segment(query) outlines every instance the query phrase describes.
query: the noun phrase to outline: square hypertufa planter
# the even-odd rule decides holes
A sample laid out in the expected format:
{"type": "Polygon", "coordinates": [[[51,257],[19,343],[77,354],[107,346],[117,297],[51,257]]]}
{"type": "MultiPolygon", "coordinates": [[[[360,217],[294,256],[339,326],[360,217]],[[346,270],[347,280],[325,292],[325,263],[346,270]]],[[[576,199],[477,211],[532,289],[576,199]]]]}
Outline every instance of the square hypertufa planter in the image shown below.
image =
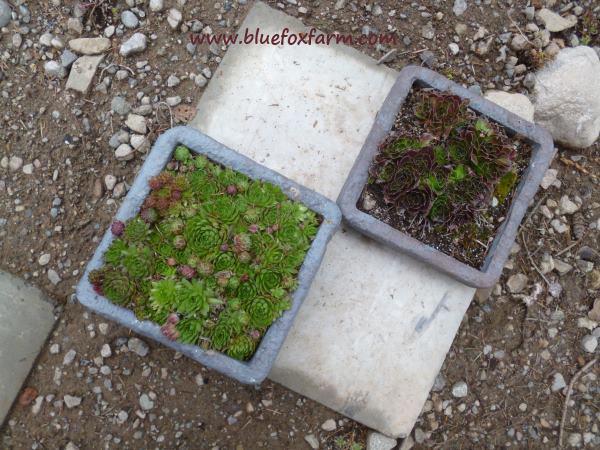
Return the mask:
{"type": "Polygon", "coordinates": [[[386,99],[343,187],[337,202],[345,219],[351,227],[376,240],[410,255],[470,286],[480,288],[493,286],[500,276],[527,208],[533,198],[554,154],[553,141],[548,132],[438,74],[430,70],[414,66],[408,66],[400,72],[397,80],[386,99]],[[368,171],[381,143],[385,140],[394,125],[396,118],[413,86],[449,92],[469,101],[469,108],[503,126],[508,132],[523,136],[532,147],[532,155],[528,166],[521,175],[505,219],[496,231],[495,237],[488,250],[482,268],[476,269],[430,246],[358,209],[357,203],[368,180],[368,171]]]}
{"type": "Polygon", "coordinates": [[[139,321],[131,310],[117,305],[95,292],[88,279],[89,272],[102,266],[104,254],[113,240],[111,230],[107,231],[89,263],[76,291],[79,301],[88,308],[127,327],[140,334],[157,341],[183,354],[204,365],[245,383],[258,384],[266,378],[316,274],[325,252],[327,244],[341,222],[341,214],[336,204],[326,198],[239,154],[199,132],[187,127],[177,127],[166,132],[158,138],[114,219],[124,221],[136,215],[150,191],[149,180],[163,170],[170,159],[175,148],[179,145],[184,145],[197,154],[202,154],[214,162],[244,174],[253,179],[265,181],[277,186],[291,199],[302,203],[323,218],[297,276],[298,286],[291,296],[291,307],[272,323],[264,335],[251,359],[245,363],[213,350],[205,350],[195,345],[186,344],[170,340],[162,334],[158,324],[148,321],[139,321]]]}

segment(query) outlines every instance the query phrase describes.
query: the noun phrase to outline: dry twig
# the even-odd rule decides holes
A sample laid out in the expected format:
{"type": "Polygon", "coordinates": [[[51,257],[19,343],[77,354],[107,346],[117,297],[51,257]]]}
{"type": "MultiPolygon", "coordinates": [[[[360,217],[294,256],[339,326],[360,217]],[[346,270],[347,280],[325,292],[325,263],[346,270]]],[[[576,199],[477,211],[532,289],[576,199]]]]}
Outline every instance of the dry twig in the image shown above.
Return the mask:
{"type": "Polygon", "coordinates": [[[589,169],[588,171],[585,167],[578,163],[574,161],[568,159],[562,156],[559,158],[562,163],[570,167],[573,167],[579,171],[585,174],[590,174],[589,169]]]}
{"type": "Polygon", "coordinates": [[[563,412],[560,425],[559,438],[558,446],[561,448],[563,447],[563,443],[564,429],[568,407],[571,395],[573,390],[573,386],[580,376],[595,364],[599,360],[596,358],[594,358],[581,368],[573,377],[570,382],[568,386],[567,393],[563,409],[563,412]]]}

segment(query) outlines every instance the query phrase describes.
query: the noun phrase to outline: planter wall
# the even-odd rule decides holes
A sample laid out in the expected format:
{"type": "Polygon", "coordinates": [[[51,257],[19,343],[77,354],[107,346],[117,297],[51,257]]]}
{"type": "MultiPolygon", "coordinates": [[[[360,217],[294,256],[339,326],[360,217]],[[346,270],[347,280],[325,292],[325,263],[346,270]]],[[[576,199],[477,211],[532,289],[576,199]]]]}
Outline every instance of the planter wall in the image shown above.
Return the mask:
{"type": "Polygon", "coordinates": [[[190,127],[176,127],[159,136],[114,219],[124,221],[136,215],[150,190],[148,180],[163,170],[177,145],[183,144],[196,153],[204,155],[213,161],[229,167],[254,179],[259,179],[279,186],[289,198],[300,202],[323,217],[323,221],[298,273],[298,288],[293,292],[291,308],[273,323],[263,337],[251,361],[242,362],[215,351],[202,349],[198,346],[171,341],[162,335],[159,324],[138,320],[132,311],[117,305],[95,293],[88,279],[89,272],[102,266],[104,253],[113,239],[112,232],[107,231],[89,263],[76,291],[78,300],[89,309],[182,353],[200,363],[244,383],[255,384],[262,382],[270,370],[321,263],[328,242],[341,222],[341,213],[335,203],[230,149],[190,127]]]}
{"type": "Polygon", "coordinates": [[[500,276],[516,237],[521,222],[529,204],[534,197],[540,183],[554,156],[554,146],[550,134],[544,129],[529,122],[438,74],[430,70],[414,66],[408,66],[402,70],[378,114],[368,137],[342,189],[337,201],[345,220],[351,227],[372,238],[418,259],[470,286],[481,288],[493,286],[500,276]],[[368,171],[373,159],[377,154],[379,144],[385,139],[392,128],[396,117],[413,85],[420,87],[428,87],[443,91],[447,91],[469,100],[471,109],[503,126],[510,132],[516,133],[526,138],[532,146],[532,155],[529,165],[522,175],[505,220],[498,229],[481,269],[474,268],[410,236],[359,210],[357,204],[368,178],[368,171]]]}

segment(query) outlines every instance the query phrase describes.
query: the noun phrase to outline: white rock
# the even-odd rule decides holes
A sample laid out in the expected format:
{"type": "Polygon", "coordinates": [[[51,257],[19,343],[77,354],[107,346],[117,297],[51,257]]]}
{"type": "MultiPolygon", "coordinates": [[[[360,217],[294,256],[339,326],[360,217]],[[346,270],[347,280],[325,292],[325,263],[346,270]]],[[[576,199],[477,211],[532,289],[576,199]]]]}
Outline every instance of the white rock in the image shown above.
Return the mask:
{"type": "Polygon", "coordinates": [[[138,27],[139,23],[139,21],[137,17],[133,12],[129,10],[126,10],[121,13],[121,21],[125,27],[133,29],[134,28],[138,27]]]}
{"type": "Polygon", "coordinates": [[[39,265],[44,266],[48,264],[50,262],[51,256],[49,253],[44,253],[46,254],[43,254],[39,257],[38,262],[39,265]]]}
{"type": "Polygon", "coordinates": [[[125,123],[127,127],[128,127],[133,131],[140,134],[145,134],[147,131],[146,119],[143,116],[135,114],[129,114],[125,123]]]}
{"type": "Polygon", "coordinates": [[[565,195],[560,198],[559,205],[560,213],[569,215],[573,214],[579,210],[579,206],[575,203],[569,199],[570,198],[566,195],[565,195]]]}
{"type": "Polygon", "coordinates": [[[595,336],[591,335],[587,335],[583,337],[581,341],[581,345],[584,351],[588,353],[594,353],[598,345],[598,340],[595,336]]]}
{"type": "Polygon", "coordinates": [[[203,376],[201,374],[197,374],[195,377],[195,381],[196,385],[201,386],[203,386],[205,383],[203,376]]]}
{"type": "Polygon", "coordinates": [[[50,354],[58,354],[60,351],[60,345],[57,343],[55,343],[51,345],[49,350],[50,352],[50,354]]]}
{"type": "Polygon", "coordinates": [[[67,394],[63,397],[65,405],[70,409],[79,406],[81,403],[82,399],[81,397],[73,396],[67,394]]]}
{"type": "Polygon", "coordinates": [[[565,232],[569,231],[569,226],[563,222],[559,219],[553,219],[550,224],[555,231],[560,234],[567,233],[565,232]]]}
{"type": "Polygon", "coordinates": [[[74,360],[76,355],[76,351],[74,349],[70,349],[65,355],[63,359],[63,365],[70,365],[74,360]]]}
{"type": "Polygon", "coordinates": [[[98,66],[104,58],[104,55],[100,55],[96,56],[82,56],[76,60],[72,67],[65,87],[85,94],[89,89],[98,66]]]}
{"type": "Polygon", "coordinates": [[[112,37],[114,34],[116,29],[114,25],[110,25],[106,27],[104,31],[104,36],[108,38],[112,37]]]}
{"type": "Polygon", "coordinates": [[[555,182],[557,178],[558,170],[556,169],[548,169],[545,174],[540,184],[541,187],[545,190],[549,189],[554,183],[555,182]]]}
{"type": "Polygon", "coordinates": [[[533,122],[534,118],[534,107],[530,100],[525,95],[517,93],[510,93],[496,90],[486,91],[484,97],[487,99],[517,115],[528,121],[533,122]]]}
{"type": "Polygon", "coordinates": [[[32,406],[32,414],[35,415],[39,414],[40,411],[43,403],[44,397],[40,395],[35,400],[33,405],[32,406]]]}
{"type": "Polygon", "coordinates": [[[333,419],[327,419],[321,426],[321,427],[324,431],[328,431],[329,432],[333,431],[337,428],[336,421],[333,419]]]}
{"type": "Polygon", "coordinates": [[[516,273],[518,274],[511,275],[507,281],[506,284],[510,292],[514,294],[519,293],[523,291],[527,285],[528,281],[528,277],[524,274],[520,273],[516,273]]]}
{"type": "Polygon", "coordinates": [[[53,60],[49,60],[44,65],[44,70],[46,74],[51,77],[61,78],[61,79],[66,77],[66,71],[64,67],[58,62],[53,60]]]}
{"type": "Polygon", "coordinates": [[[17,156],[11,156],[8,163],[8,168],[12,171],[16,171],[20,169],[22,167],[23,163],[23,159],[17,156]]]}
{"type": "Polygon", "coordinates": [[[525,37],[520,34],[515,34],[512,39],[510,45],[513,50],[517,51],[521,51],[525,49],[529,44],[526,37],[525,37]]]}
{"type": "Polygon", "coordinates": [[[149,142],[145,135],[135,134],[131,136],[131,138],[130,142],[133,147],[133,148],[137,150],[146,145],[150,143],[149,142]]]}
{"type": "Polygon", "coordinates": [[[56,285],[61,282],[61,278],[60,277],[56,271],[52,269],[49,269],[47,275],[48,278],[50,282],[54,285],[56,285]]]}
{"type": "Polygon", "coordinates": [[[173,8],[168,11],[167,21],[170,26],[173,30],[176,30],[179,26],[182,20],[182,13],[178,10],[174,8],[173,8]]]}
{"type": "Polygon", "coordinates": [[[201,88],[206,86],[206,85],[208,81],[202,74],[199,74],[195,76],[194,81],[195,85],[201,88]]]}
{"type": "Polygon", "coordinates": [[[174,87],[180,84],[180,80],[176,75],[172,74],[168,77],[167,82],[167,86],[170,87],[174,87]]]}
{"type": "Polygon", "coordinates": [[[73,39],[69,41],[69,45],[70,49],[77,53],[85,55],[94,55],[102,53],[109,49],[111,45],[111,41],[109,39],[101,37],[97,37],[95,38],[81,38],[73,39]]]}
{"type": "Polygon", "coordinates": [[[460,16],[466,11],[468,6],[466,1],[464,0],[455,0],[454,3],[453,8],[453,12],[456,16],[460,16]]]}
{"type": "Polygon", "coordinates": [[[144,357],[149,353],[149,348],[147,344],[143,341],[138,338],[133,337],[129,339],[127,345],[129,350],[133,352],[142,357],[144,357]]]}
{"type": "Polygon", "coordinates": [[[536,83],[534,88],[535,120],[549,131],[556,141],[570,147],[581,148],[588,147],[594,143],[600,134],[600,66],[600,61],[595,51],[589,47],[579,46],[575,48],[566,48],[560,51],[553,62],[536,74],[536,83]]]}
{"type": "Polygon", "coordinates": [[[128,413],[126,411],[122,410],[117,414],[117,422],[122,425],[123,424],[127,421],[128,417],[128,413]]]}
{"type": "Polygon", "coordinates": [[[573,268],[573,266],[560,260],[556,259],[554,259],[554,268],[561,276],[566,274],[570,272],[573,268]]]}
{"type": "Polygon", "coordinates": [[[559,32],[572,27],[577,24],[577,20],[576,16],[569,16],[566,18],[564,18],[558,14],[546,8],[541,8],[536,14],[538,21],[542,23],[548,31],[553,32],[559,32]]]}
{"type": "Polygon", "coordinates": [[[308,434],[310,435],[305,435],[304,440],[308,443],[311,448],[311,449],[315,450],[319,449],[320,445],[319,440],[314,434],[308,434]]]}
{"type": "Polygon", "coordinates": [[[149,6],[152,12],[161,12],[164,8],[164,1],[162,0],[150,0],[149,6]]]}
{"type": "Polygon", "coordinates": [[[112,351],[109,344],[104,344],[101,349],[100,353],[103,358],[107,358],[111,356],[112,355],[112,351]]]}
{"type": "Polygon", "coordinates": [[[29,164],[24,165],[22,169],[23,173],[27,175],[31,175],[33,172],[33,164],[29,163],[29,164]]]}
{"type": "Polygon", "coordinates": [[[105,176],[104,179],[105,186],[107,190],[111,191],[114,187],[116,185],[117,179],[114,175],[109,174],[105,176]]]}
{"type": "Polygon", "coordinates": [[[167,97],[166,99],[166,103],[170,106],[173,107],[178,105],[180,104],[182,100],[180,96],[175,96],[171,97],[167,97]]]}
{"type": "Polygon", "coordinates": [[[80,448],[72,442],[70,440],[65,447],[65,449],[63,450],[80,450],[80,448]]]}
{"type": "Polygon", "coordinates": [[[134,152],[131,146],[127,144],[121,144],[115,151],[115,156],[117,160],[124,161],[128,161],[134,158],[134,152]]]}
{"type": "Polygon", "coordinates": [[[369,431],[367,438],[367,450],[390,450],[397,446],[397,440],[386,436],[377,432],[369,431]]]}
{"type": "Polygon", "coordinates": [[[146,411],[150,410],[154,408],[154,403],[147,394],[142,394],[139,399],[139,403],[142,410],[146,411]]]}
{"type": "Polygon", "coordinates": [[[142,33],[135,33],[126,41],[121,45],[120,50],[120,55],[126,57],[133,54],[139,53],[145,50],[147,46],[147,40],[146,36],[142,33]]]}
{"type": "Polygon", "coordinates": [[[462,398],[467,396],[468,392],[468,387],[465,381],[458,381],[460,382],[455,383],[452,388],[452,395],[457,398],[462,398]]]}
{"type": "Polygon", "coordinates": [[[551,389],[553,392],[557,392],[561,390],[566,387],[566,383],[562,374],[560,373],[555,373],[553,376],[553,380],[552,384],[551,389]]]}
{"type": "Polygon", "coordinates": [[[457,55],[460,51],[460,47],[455,43],[450,43],[448,46],[450,50],[453,55],[457,55]]]}
{"type": "Polygon", "coordinates": [[[48,47],[50,47],[52,42],[53,37],[54,38],[53,34],[46,32],[41,35],[38,42],[43,46],[48,47]]]}

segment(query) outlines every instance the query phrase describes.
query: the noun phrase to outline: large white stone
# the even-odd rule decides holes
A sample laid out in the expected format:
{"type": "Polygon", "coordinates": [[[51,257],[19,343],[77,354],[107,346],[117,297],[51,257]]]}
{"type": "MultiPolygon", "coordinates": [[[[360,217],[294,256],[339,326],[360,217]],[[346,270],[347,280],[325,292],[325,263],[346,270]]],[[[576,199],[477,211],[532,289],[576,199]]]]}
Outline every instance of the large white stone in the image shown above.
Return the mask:
{"type": "Polygon", "coordinates": [[[534,91],[535,118],[536,122],[543,126],[551,133],[555,140],[567,146],[578,148],[584,148],[594,144],[600,133],[600,62],[597,54],[592,48],[585,46],[579,46],[574,48],[566,48],[560,51],[555,60],[536,74],[536,81],[534,91]]]}
{"type": "Polygon", "coordinates": [[[109,49],[111,45],[110,39],[101,37],[94,38],[81,38],[73,39],[68,42],[69,46],[74,52],[79,53],[85,55],[94,55],[102,53],[109,49]]]}
{"type": "Polygon", "coordinates": [[[85,94],[89,89],[98,66],[103,59],[105,55],[100,55],[96,56],[83,56],[77,59],[73,65],[66,84],[66,89],[72,89],[85,94]]]}
{"type": "Polygon", "coordinates": [[[484,96],[487,99],[506,109],[532,123],[534,119],[534,107],[529,98],[522,94],[516,93],[509,93],[502,91],[492,90],[486,92],[484,96]]]}
{"type": "MultiPolygon", "coordinates": [[[[391,250],[348,229],[337,233],[330,243],[322,265],[270,375],[272,379],[389,436],[409,435],[475,291],[406,256],[391,250]]],[[[233,149],[332,199],[336,198],[372,125],[377,112],[398,75],[359,52],[344,46],[250,46],[230,47],[199,102],[197,115],[191,125],[233,149]]],[[[292,32],[305,30],[298,20],[258,3],[249,13],[240,29],[260,27],[264,33],[278,32],[288,26],[292,32]]]]}
{"type": "Polygon", "coordinates": [[[576,16],[572,15],[565,18],[554,12],[546,8],[541,8],[536,14],[538,21],[542,23],[548,31],[553,32],[559,32],[572,27],[577,24],[577,20],[576,16]]]}

